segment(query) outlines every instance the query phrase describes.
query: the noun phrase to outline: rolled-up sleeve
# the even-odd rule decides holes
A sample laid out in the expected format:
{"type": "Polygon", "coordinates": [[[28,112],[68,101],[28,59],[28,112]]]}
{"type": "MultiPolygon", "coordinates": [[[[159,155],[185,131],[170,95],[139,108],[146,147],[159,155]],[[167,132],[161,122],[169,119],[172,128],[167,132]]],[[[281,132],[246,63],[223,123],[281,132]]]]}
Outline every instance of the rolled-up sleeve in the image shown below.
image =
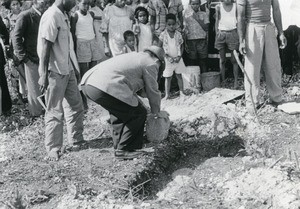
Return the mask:
{"type": "Polygon", "coordinates": [[[55,42],[58,35],[58,33],[59,29],[60,29],[54,16],[49,16],[41,19],[40,26],[40,34],[41,38],[43,38],[53,43],[55,42]]]}
{"type": "Polygon", "coordinates": [[[143,78],[145,85],[145,90],[148,98],[152,113],[156,113],[160,112],[161,96],[161,94],[158,88],[157,78],[158,74],[158,66],[154,64],[146,67],[143,71],[143,78]]]}

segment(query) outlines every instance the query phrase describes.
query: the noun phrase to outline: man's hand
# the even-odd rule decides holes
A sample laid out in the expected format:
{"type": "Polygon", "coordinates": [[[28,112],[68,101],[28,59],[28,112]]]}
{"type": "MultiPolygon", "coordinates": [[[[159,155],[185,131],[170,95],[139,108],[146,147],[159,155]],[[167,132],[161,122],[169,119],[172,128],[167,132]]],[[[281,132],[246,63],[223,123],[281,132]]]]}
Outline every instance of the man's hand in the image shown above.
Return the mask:
{"type": "Polygon", "coordinates": [[[243,55],[247,54],[246,53],[246,49],[245,40],[244,40],[240,43],[239,48],[239,52],[243,55]]]}
{"type": "Polygon", "coordinates": [[[44,73],[40,76],[40,77],[38,82],[40,86],[40,88],[42,95],[47,89],[49,84],[48,75],[44,73]]]}
{"type": "Polygon", "coordinates": [[[279,35],[280,45],[280,49],[284,49],[287,45],[287,40],[285,36],[284,37],[284,33],[282,33],[279,35]]]}

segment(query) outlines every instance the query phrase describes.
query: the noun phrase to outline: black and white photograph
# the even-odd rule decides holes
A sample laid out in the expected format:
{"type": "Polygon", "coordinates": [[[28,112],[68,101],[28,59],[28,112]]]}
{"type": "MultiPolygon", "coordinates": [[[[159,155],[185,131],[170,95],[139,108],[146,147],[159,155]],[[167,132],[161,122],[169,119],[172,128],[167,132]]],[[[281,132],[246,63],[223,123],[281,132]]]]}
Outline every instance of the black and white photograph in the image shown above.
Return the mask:
{"type": "Polygon", "coordinates": [[[300,209],[300,0],[0,0],[0,209],[300,209]]]}

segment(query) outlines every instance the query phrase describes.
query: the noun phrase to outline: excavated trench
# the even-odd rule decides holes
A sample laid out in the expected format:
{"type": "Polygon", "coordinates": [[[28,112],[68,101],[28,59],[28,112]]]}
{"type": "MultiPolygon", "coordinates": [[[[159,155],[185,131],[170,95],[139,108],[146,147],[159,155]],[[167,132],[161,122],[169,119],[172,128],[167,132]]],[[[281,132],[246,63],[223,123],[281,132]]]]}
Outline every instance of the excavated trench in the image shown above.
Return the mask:
{"type": "Polygon", "coordinates": [[[168,183],[172,181],[172,174],[179,170],[189,170],[191,171],[207,160],[214,157],[220,157],[231,158],[239,155],[243,155],[244,143],[240,137],[235,135],[230,135],[221,139],[219,138],[209,139],[204,136],[201,138],[191,138],[185,139],[181,138],[178,132],[171,131],[167,140],[159,145],[155,153],[154,160],[143,171],[138,174],[136,179],[130,184],[132,188],[136,187],[138,185],[143,185],[143,190],[141,190],[141,198],[144,199],[153,200],[157,198],[157,193],[165,188],[168,183]],[[143,184],[144,182],[148,183],[143,184]]]}

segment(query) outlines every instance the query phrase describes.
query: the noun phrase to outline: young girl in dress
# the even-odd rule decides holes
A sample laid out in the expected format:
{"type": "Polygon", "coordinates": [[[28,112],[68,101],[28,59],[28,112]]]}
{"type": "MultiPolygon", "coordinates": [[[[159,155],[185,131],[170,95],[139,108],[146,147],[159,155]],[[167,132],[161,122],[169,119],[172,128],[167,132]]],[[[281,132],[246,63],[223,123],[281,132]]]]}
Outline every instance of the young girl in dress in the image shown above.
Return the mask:
{"type": "Polygon", "coordinates": [[[183,40],[182,36],[180,32],[176,30],[177,26],[176,21],[176,16],[170,13],[166,15],[166,29],[161,34],[159,38],[160,39],[160,43],[165,51],[165,57],[166,67],[163,73],[163,77],[165,77],[165,98],[170,100],[170,93],[171,81],[173,73],[175,72],[180,92],[180,96],[184,96],[183,90],[183,86],[182,73],[184,73],[186,68],[184,64],[182,59],[183,45],[183,40]]]}
{"type": "Polygon", "coordinates": [[[135,17],[137,21],[138,22],[134,25],[134,29],[133,29],[136,35],[137,39],[138,51],[142,51],[146,48],[152,45],[153,37],[150,25],[148,21],[149,19],[149,14],[146,8],[142,7],[137,7],[135,11],[135,17]]]}
{"type": "Polygon", "coordinates": [[[125,5],[125,0],[116,0],[113,6],[106,7],[105,12],[105,18],[103,22],[103,27],[104,31],[103,35],[105,36],[106,40],[109,44],[109,47],[112,55],[115,56],[123,53],[123,49],[125,45],[123,35],[124,32],[128,30],[132,30],[133,13],[132,9],[126,6],[125,5]]]}
{"type": "Polygon", "coordinates": [[[100,61],[107,59],[107,58],[105,55],[105,43],[104,38],[102,32],[103,32],[101,26],[102,28],[102,21],[104,17],[104,12],[100,9],[101,1],[99,0],[91,0],[90,3],[90,7],[89,11],[95,13],[93,14],[97,17],[101,17],[101,20],[100,18],[96,19],[94,19],[94,28],[97,41],[99,43],[98,47],[100,48],[101,56],[102,57],[100,61]]]}

